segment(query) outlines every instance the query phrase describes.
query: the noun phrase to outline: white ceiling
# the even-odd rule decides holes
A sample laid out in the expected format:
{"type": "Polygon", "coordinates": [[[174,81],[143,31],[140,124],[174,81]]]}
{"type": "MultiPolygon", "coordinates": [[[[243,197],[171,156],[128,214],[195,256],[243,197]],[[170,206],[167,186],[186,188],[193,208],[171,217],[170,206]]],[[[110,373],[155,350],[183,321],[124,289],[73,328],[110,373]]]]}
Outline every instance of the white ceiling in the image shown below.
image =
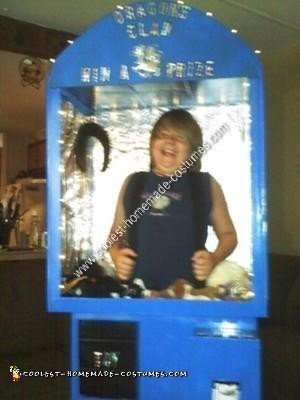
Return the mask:
{"type": "MultiPolygon", "coordinates": [[[[206,12],[210,11],[214,13],[214,17],[228,26],[239,30],[239,35],[252,46],[266,52],[292,45],[300,41],[300,0],[190,0],[185,3],[206,12]]],[[[58,30],[79,34],[92,24],[103,16],[113,11],[118,4],[123,5],[131,3],[133,1],[115,0],[28,0],[24,1],[16,0],[0,0],[0,14],[58,30]]]]}
{"type": "MultiPolygon", "coordinates": [[[[300,0],[190,0],[184,2],[205,12],[209,11],[213,12],[215,18],[232,28],[238,29],[238,34],[255,49],[259,49],[265,54],[300,43],[300,0]]],[[[123,5],[133,2],[121,0],[31,0],[22,1],[18,0],[0,0],[0,15],[3,15],[53,29],[79,34],[103,16],[113,11],[117,5],[123,5]]],[[[0,89],[1,93],[0,100],[0,132],[31,134],[35,136],[44,129],[44,87],[37,89],[30,87],[23,87],[18,73],[18,67],[21,55],[0,51],[0,89]]]]}

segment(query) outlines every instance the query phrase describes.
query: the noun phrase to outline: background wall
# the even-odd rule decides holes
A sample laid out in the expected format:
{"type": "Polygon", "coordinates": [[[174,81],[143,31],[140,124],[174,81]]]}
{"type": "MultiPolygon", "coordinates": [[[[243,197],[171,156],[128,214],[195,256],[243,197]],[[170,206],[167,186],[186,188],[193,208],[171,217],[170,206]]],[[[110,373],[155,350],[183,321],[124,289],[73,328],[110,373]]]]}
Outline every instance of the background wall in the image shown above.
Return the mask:
{"type": "Polygon", "coordinates": [[[6,158],[7,162],[6,163],[6,182],[10,183],[14,182],[17,175],[21,170],[27,170],[27,157],[29,140],[28,136],[14,133],[7,133],[7,137],[6,158]]]}
{"type": "Polygon", "coordinates": [[[300,72],[300,44],[277,52],[271,53],[263,57],[263,62],[265,71],[266,97],[266,119],[268,168],[267,172],[268,176],[269,241],[271,252],[295,255],[300,255],[300,72]]]}
{"type": "Polygon", "coordinates": [[[43,139],[45,134],[45,92],[46,78],[49,66],[49,62],[43,61],[45,72],[45,79],[42,80],[39,88],[27,84],[23,84],[19,69],[19,64],[26,55],[8,52],[0,50],[0,132],[4,134],[5,138],[3,152],[3,161],[1,166],[4,171],[2,184],[9,183],[14,179],[20,170],[27,170],[27,160],[28,144],[43,139]]]}

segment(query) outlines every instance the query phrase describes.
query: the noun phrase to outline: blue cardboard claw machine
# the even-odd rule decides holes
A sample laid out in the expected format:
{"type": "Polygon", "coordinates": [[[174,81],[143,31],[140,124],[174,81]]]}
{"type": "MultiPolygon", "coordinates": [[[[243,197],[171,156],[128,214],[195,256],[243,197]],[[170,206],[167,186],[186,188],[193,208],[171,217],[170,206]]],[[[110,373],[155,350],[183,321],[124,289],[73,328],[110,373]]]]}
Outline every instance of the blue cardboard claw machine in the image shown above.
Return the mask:
{"type": "MultiPolygon", "coordinates": [[[[260,62],[252,49],[226,27],[213,18],[181,2],[167,1],[146,1],[118,7],[87,30],[57,58],[49,77],[47,115],[48,149],[48,308],[50,312],[68,312],[72,313],[71,367],[72,400],[116,399],[163,400],[260,400],[260,343],[257,327],[258,318],[266,316],[267,305],[265,155],[263,74],[260,62]],[[183,108],[189,111],[199,123],[203,131],[202,171],[209,171],[221,185],[238,235],[238,245],[208,286],[217,291],[215,297],[184,290],[184,295],[173,298],[147,298],[141,282],[135,282],[131,288],[116,281],[114,266],[106,250],[113,244],[110,230],[121,184],[130,173],[149,170],[149,140],[151,128],[162,112],[174,108],[183,108]]],[[[213,230],[208,231],[207,249],[214,249],[216,239],[213,230]]]]}

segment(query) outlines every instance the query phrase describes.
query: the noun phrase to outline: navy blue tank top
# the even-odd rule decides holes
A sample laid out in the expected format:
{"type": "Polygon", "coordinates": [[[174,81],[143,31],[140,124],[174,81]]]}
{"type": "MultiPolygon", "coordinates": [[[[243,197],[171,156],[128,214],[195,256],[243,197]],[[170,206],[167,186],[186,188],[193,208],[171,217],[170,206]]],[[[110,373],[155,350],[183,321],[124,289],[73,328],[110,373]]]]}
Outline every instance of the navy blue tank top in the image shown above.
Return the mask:
{"type": "MultiPolygon", "coordinates": [[[[208,216],[210,209],[210,201],[202,202],[205,198],[210,199],[208,174],[197,174],[196,179],[197,185],[193,181],[190,174],[185,174],[177,181],[171,183],[170,189],[150,202],[150,207],[129,230],[129,245],[137,252],[138,257],[134,273],[134,277],[142,279],[148,289],[163,290],[178,278],[183,278],[195,285],[197,282],[193,276],[191,258],[196,249],[205,248],[207,233],[208,216]],[[201,213],[196,211],[201,206],[201,213]],[[203,181],[208,182],[203,185],[203,181]]],[[[129,183],[125,193],[124,202],[127,217],[136,210],[132,206],[138,207],[153,195],[159,186],[163,187],[163,182],[169,181],[169,177],[161,177],[151,172],[149,173],[141,173],[143,177],[139,185],[135,184],[134,188],[129,183]],[[134,202],[131,197],[135,197],[134,202]]]]}

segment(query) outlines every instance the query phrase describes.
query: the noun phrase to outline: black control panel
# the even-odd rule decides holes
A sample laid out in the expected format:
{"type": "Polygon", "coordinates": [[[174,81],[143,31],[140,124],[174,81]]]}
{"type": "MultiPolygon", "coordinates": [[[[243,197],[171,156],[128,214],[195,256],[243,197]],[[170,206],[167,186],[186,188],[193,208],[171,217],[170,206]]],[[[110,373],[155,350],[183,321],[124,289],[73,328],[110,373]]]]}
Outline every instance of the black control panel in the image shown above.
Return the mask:
{"type": "Polygon", "coordinates": [[[80,371],[86,372],[85,376],[80,376],[80,393],[83,395],[109,399],[137,399],[137,381],[130,372],[137,370],[137,323],[131,322],[107,321],[79,321],[79,355],[80,371]]]}

